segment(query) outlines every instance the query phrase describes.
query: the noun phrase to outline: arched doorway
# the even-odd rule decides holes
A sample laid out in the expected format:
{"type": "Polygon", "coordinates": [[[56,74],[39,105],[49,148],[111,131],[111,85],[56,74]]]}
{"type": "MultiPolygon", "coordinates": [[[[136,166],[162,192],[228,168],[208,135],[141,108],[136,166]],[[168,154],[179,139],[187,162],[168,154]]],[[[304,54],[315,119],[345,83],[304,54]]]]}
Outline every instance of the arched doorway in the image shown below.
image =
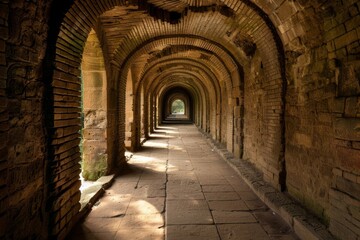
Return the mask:
{"type": "Polygon", "coordinates": [[[107,104],[106,81],[106,74],[103,56],[99,41],[94,30],[89,33],[85,46],[81,65],[82,87],[81,91],[82,95],[82,127],[81,131],[82,135],[81,148],[82,163],[81,161],[82,171],[81,176],[86,180],[94,181],[105,174],[107,170],[107,141],[106,137],[107,121],[107,104]]]}
{"type": "Polygon", "coordinates": [[[181,99],[178,99],[174,100],[171,104],[171,114],[178,115],[185,115],[185,105],[184,101],[180,100],[181,99]]]}

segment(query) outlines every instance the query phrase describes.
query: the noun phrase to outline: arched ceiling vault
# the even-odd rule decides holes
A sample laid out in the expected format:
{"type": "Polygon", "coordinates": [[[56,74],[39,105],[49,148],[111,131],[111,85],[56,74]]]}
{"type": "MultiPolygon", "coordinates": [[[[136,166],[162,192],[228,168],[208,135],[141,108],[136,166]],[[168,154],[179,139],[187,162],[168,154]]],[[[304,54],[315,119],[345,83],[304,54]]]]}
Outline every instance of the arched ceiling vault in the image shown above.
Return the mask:
{"type": "MultiPolygon", "coordinates": [[[[265,4],[260,1],[244,0],[240,1],[226,0],[210,0],[190,1],[176,0],[168,1],[148,0],[142,1],[104,0],[102,1],[76,1],[65,16],[60,35],[78,45],[77,49],[72,49],[81,54],[82,44],[91,28],[95,28],[103,47],[107,59],[112,58],[114,64],[122,66],[135,51],[147,41],[173,35],[193,35],[218,44],[236,55],[241,65],[245,65],[248,59],[257,48],[264,55],[269,48],[273,49],[277,47],[277,42],[276,30],[264,11],[270,14],[271,7],[276,3],[265,4]]],[[[279,56],[270,56],[269,61],[274,62],[279,56]]],[[[64,48],[74,48],[69,46],[64,42],[64,48]]],[[[192,39],[191,44],[195,42],[192,39]]]]}
{"type": "Polygon", "coordinates": [[[215,95],[219,95],[219,90],[220,86],[218,81],[221,73],[213,70],[208,62],[200,61],[196,59],[188,58],[169,58],[169,60],[165,59],[161,59],[155,62],[146,72],[140,81],[144,83],[143,84],[147,85],[156,78],[162,78],[165,72],[172,74],[174,70],[180,70],[199,75],[198,78],[202,78],[207,85],[208,86],[214,89],[218,93],[215,95]]]}
{"type": "Polygon", "coordinates": [[[136,62],[136,64],[140,64],[138,59],[144,59],[141,57],[148,54],[150,61],[143,62],[143,68],[137,71],[144,74],[147,70],[148,66],[155,66],[151,63],[157,60],[154,60],[160,58],[171,60],[172,55],[176,57],[176,54],[183,54],[183,56],[188,58],[192,55],[193,60],[195,55],[198,61],[203,62],[211,68],[213,73],[217,73],[218,79],[225,81],[226,90],[230,92],[233,85],[231,78],[232,72],[239,73],[241,66],[237,65],[233,55],[225,49],[215,43],[210,42],[203,39],[191,38],[195,36],[173,36],[152,41],[146,44],[131,56],[126,62],[125,67],[121,67],[122,71],[121,81],[126,81],[127,74],[126,73],[132,62],[136,62]],[[158,53],[151,55],[148,53],[155,53],[158,53]],[[174,48],[170,47],[174,44],[174,48]],[[174,54],[171,54],[173,50],[174,54]]]}
{"type": "MultiPolygon", "coordinates": [[[[156,54],[152,59],[152,60],[145,64],[143,73],[141,74],[143,75],[147,72],[149,68],[152,68],[161,62],[170,61],[174,62],[176,58],[177,59],[181,58],[186,59],[191,59],[200,63],[200,61],[203,65],[207,65],[209,70],[215,74],[217,73],[217,77],[220,79],[225,77],[230,79],[231,72],[237,67],[233,65],[226,65],[221,56],[218,55],[205,49],[199,48],[194,46],[190,46],[176,45],[177,46],[167,48],[166,52],[169,52],[165,54],[161,52],[156,54]],[[176,50],[171,50],[174,48],[176,50]]],[[[231,58],[228,56],[224,56],[229,57],[229,61],[231,58]]]]}
{"type": "Polygon", "coordinates": [[[179,84],[180,80],[186,82],[190,79],[195,79],[203,84],[210,92],[214,93],[214,97],[220,97],[219,90],[218,86],[214,85],[211,81],[211,80],[203,76],[199,73],[194,71],[188,71],[179,69],[177,70],[168,69],[161,75],[154,79],[154,81],[151,81],[149,85],[149,93],[152,89],[152,86],[156,86],[160,84],[164,80],[168,79],[172,79],[175,83],[178,82],[179,84]]]}
{"type": "MultiPolygon", "coordinates": [[[[103,47],[107,48],[108,54],[112,60],[112,64],[124,72],[133,64],[142,69],[136,72],[145,72],[148,64],[155,58],[175,51],[175,45],[185,45],[199,47],[209,52],[216,53],[219,59],[230,69],[239,68],[239,66],[246,66],[257,48],[263,53],[267,60],[263,65],[276,64],[277,56],[268,55],[264,53],[270,48],[276,48],[276,44],[269,27],[263,17],[259,15],[259,9],[254,12],[254,6],[249,7],[250,2],[225,5],[219,1],[191,2],[173,1],[168,5],[163,0],[160,6],[157,1],[147,1],[146,6],[156,9],[171,10],[171,6],[177,6],[173,9],[182,9],[178,21],[167,22],[151,17],[151,13],[143,11],[147,7],[141,6],[118,6],[102,14],[97,24],[97,28],[103,42],[103,47]]],[[[227,85],[227,90],[231,90],[231,80],[227,85]]],[[[125,80],[126,73],[123,73],[121,80],[125,80]]],[[[215,62],[211,63],[216,66],[215,62]]]]}
{"type": "Polygon", "coordinates": [[[200,84],[199,81],[196,85],[195,81],[193,82],[185,82],[175,83],[170,79],[166,79],[168,80],[163,81],[163,84],[157,86],[157,87],[154,92],[155,95],[159,96],[161,100],[165,95],[168,92],[172,89],[177,88],[183,88],[188,91],[193,99],[193,101],[201,101],[201,99],[205,100],[207,96],[203,89],[198,84],[200,84]]]}
{"type": "Polygon", "coordinates": [[[177,71],[175,72],[169,71],[166,75],[166,72],[161,78],[160,76],[158,81],[152,81],[152,83],[149,87],[149,93],[160,93],[168,86],[179,86],[186,85],[191,86],[199,90],[197,91],[199,92],[203,92],[203,96],[208,96],[209,92],[215,96],[220,97],[217,95],[215,95],[215,89],[214,89],[210,87],[206,87],[207,79],[204,79],[196,73],[192,72],[177,71]]]}
{"type": "MultiPolygon", "coordinates": [[[[111,61],[113,67],[118,68],[121,75],[117,80],[126,81],[127,71],[134,63],[138,67],[137,72],[145,72],[149,61],[153,59],[154,55],[165,53],[176,45],[186,45],[201,48],[218,56],[219,61],[224,63],[222,67],[231,71],[238,71],[241,66],[246,66],[254,53],[258,51],[264,60],[263,64],[264,68],[271,68],[278,72],[277,76],[281,78],[279,54],[274,54],[273,50],[278,48],[276,31],[266,14],[252,1],[247,0],[237,1],[206,0],[202,1],[185,1],[181,0],[163,1],[154,0],[140,1],[102,0],[104,1],[76,1],[66,15],[60,31],[58,46],[62,46],[65,51],[71,47],[75,64],[77,51],[81,54],[82,44],[91,28],[95,28],[101,43],[105,57],[111,61]],[[66,46],[66,42],[62,42],[62,38],[71,40],[74,46],[66,46]],[[76,22],[72,20],[76,17],[76,22]],[[75,30],[76,34],[72,35],[75,30]]],[[[227,81],[227,90],[231,91],[231,81],[227,81]]],[[[210,59],[213,65],[219,68],[214,59],[210,59]]],[[[108,84],[116,87],[117,83],[108,84]]]]}

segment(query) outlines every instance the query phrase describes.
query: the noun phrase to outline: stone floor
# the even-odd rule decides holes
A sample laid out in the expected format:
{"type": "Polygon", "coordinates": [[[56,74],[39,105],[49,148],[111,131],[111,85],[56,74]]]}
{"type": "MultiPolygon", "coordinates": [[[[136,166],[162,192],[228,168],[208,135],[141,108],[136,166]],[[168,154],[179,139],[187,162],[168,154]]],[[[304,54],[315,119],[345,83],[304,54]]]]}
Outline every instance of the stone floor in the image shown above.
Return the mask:
{"type": "Polygon", "coordinates": [[[229,167],[211,147],[194,125],[167,125],[161,127],[144,145],[143,150],[134,154],[129,163],[129,170],[124,174],[116,178],[112,186],[98,202],[86,219],[77,226],[70,235],[68,239],[90,239],[159,240],[163,239],[172,240],[190,240],[271,239],[292,240],[297,239],[291,228],[262,202],[239,177],[235,171],[229,167]]]}

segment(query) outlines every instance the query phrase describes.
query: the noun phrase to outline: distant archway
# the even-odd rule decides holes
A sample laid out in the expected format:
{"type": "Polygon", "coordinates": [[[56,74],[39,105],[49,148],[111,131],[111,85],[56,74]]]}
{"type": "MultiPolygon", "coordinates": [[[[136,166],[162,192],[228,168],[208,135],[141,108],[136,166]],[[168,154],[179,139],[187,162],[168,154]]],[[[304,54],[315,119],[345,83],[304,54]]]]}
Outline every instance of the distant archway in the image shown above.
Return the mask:
{"type": "Polygon", "coordinates": [[[171,114],[181,115],[185,115],[185,105],[184,101],[180,100],[181,99],[178,99],[174,100],[171,104],[171,114]]]}

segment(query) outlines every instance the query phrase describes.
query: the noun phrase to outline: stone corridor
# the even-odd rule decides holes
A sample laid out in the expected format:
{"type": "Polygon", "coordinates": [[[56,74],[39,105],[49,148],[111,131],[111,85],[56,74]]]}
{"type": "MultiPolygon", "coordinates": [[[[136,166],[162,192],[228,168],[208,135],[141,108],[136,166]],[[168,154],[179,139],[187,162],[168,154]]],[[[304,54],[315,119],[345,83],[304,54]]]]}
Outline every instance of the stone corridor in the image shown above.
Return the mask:
{"type": "Polygon", "coordinates": [[[241,239],[360,240],[360,0],[51,0],[0,0],[0,240],[123,239],[241,239]],[[134,153],[129,162],[128,152],[134,153]],[[288,227],[276,218],[281,217],[288,227]]]}
{"type": "Polygon", "coordinates": [[[164,125],[158,128],[139,152],[135,153],[129,161],[129,167],[125,173],[117,177],[112,185],[95,205],[90,214],[69,234],[69,239],[93,239],[156,240],[161,239],[176,240],[257,239],[277,239],[288,240],[297,239],[289,226],[266,206],[251,190],[232,168],[225,163],[194,125],[164,125]]]}

